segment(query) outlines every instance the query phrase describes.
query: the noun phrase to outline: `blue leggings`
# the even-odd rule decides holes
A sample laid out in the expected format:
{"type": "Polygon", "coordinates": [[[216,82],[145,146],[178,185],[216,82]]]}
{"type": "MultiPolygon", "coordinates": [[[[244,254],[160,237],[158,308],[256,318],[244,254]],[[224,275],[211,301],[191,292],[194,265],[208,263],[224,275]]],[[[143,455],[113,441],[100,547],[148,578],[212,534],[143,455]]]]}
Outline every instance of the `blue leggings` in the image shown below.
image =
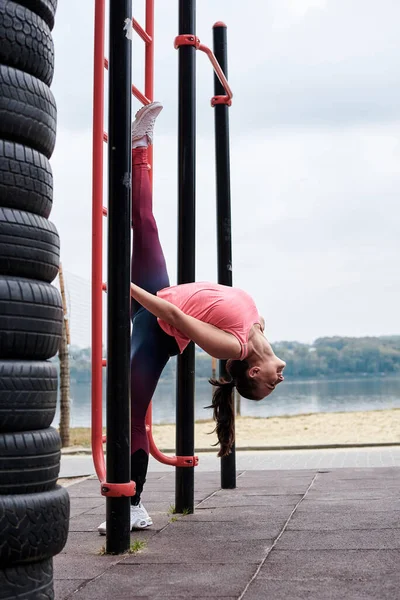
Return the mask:
{"type": "MultiPolygon", "coordinates": [[[[134,300],[132,306],[131,369],[131,450],[132,456],[140,450],[148,455],[149,448],[145,425],[145,418],[147,410],[161,374],[170,357],[180,353],[175,339],[164,332],[158,324],[156,317],[150,313],[134,300]]],[[[165,259],[159,239],[157,226],[152,211],[152,197],[148,169],[147,148],[137,148],[133,150],[132,203],[133,236],[131,281],[153,294],[170,285],[165,259]]]]}

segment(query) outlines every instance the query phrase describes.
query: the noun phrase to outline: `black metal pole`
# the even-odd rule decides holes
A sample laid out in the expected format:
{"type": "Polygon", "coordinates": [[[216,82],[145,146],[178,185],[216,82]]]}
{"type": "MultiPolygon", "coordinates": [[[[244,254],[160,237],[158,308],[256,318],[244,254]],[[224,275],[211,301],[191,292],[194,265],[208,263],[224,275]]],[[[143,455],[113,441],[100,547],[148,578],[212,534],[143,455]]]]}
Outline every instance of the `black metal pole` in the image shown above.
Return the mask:
{"type": "MultiPolygon", "coordinates": [[[[195,109],[195,100],[196,50],[194,46],[180,46],[178,50],[179,54],[179,89],[178,154],[178,284],[195,281],[195,124],[196,120],[195,109]]],[[[195,417],[194,402],[195,367],[195,355],[194,344],[191,343],[182,355],[178,356],[176,426],[176,448],[177,456],[194,456],[194,421],[195,417]]],[[[194,511],[194,467],[176,467],[175,506],[177,512],[194,511]]],[[[188,34],[195,34],[195,0],[179,0],[179,35],[188,34]]]]}
{"type": "MultiPolygon", "coordinates": [[[[114,0],[110,2],[109,39],[109,107],[108,152],[109,181],[108,190],[108,271],[107,296],[108,300],[107,359],[107,451],[106,462],[108,483],[128,483],[130,479],[130,260],[131,208],[131,43],[124,29],[124,20],[132,15],[132,0],[114,0]]],[[[120,554],[130,547],[130,497],[107,497],[106,506],[107,523],[106,552],[120,554]]]]}
{"type": "MultiPolygon", "coordinates": [[[[218,104],[214,107],[215,115],[216,183],[217,205],[217,243],[218,265],[218,283],[232,287],[232,252],[231,229],[231,204],[230,171],[229,126],[229,107],[225,104],[218,104]]],[[[215,23],[213,30],[214,53],[226,77],[228,76],[227,67],[227,27],[222,23],[215,23]]],[[[231,454],[221,459],[221,487],[231,489],[236,487],[236,465],[235,446],[233,446],[231,454]]],[[[224,95],[225,91],[217,76],[214,74],[214,90],[215,96],[224,95]]],[[[226,360],[219,360],[219,373],[221,377],[226,376],[226,360]]]]}

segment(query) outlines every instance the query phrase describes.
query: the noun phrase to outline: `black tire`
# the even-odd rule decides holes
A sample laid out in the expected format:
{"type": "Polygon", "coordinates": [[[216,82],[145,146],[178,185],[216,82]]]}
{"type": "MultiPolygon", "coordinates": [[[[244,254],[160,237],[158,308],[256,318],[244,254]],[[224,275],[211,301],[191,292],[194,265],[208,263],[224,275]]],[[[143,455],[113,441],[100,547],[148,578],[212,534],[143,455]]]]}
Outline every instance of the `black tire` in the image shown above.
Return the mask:
{"type": "Polygon", "coordinates": [[[4,359],[45,360],[53,357],[58,351],[62,333],[63,314],[61,297],[59,291],[52,285],[28,279],[0,276],[0,356],[4,359]]]}
{"type": "Polygon", "coordinates": [[[27,212],[5,208],[0,208],[0,275],[12,275],[40,280],[50,283],[56,278],[59,269],[60,259],[60,242],[58,233],[55,225],[43,217],[27,212]]]}
{"type": "Polygon", "coordinates": [[[37,14],[44,19],[51,30],[53,29],[58,0],[19,0],[19,4],[20,4],[26,7],[37,14]]]}
{"type": "Polygon", "coordinates": [[[61,442],[57,429],[49,428],[45,430],[0,434],[0,494],[27,494],[43,492],[53,489],[56,484],[60,470],[61,442]]]}
{"type": "Polygon", "coordinates": [[[56,105],[51,89],[38,79],[26,73],[0,64],[0,138],[24,144],[44,154],[47,158],[51,157],[55,145],[56,129],[56,105]]]}
{"type": "Polygon", "coordinates": [[[0,496],[0,567],[6,567],[23,563],[43,560],[49,558],[61,552],[67,540],[70,504],[69,497],[67,490],[59,485],[53,490],[36,494],[10,495],[0,496]]]}
{"type": "Polygon", "coordinates": [[[28,147],[11,142],[0,140],[0,206],[22,210],[34,213],[46,218],[50,216],[53,196],[53,178],[50,163],[44,155],[28,147]]]}
{"type": "Polygon", "coordinates": [[[42,18],[28,9],[10,0],[0,0],[0,63],[29,73],[50,86],[53,78],[54,70],[54,45],[49,27],[42,18]]]}
{"type": "Polygon", "coordinates": [[[53,579],[53,561],[51,558],[43,561],[6,568],[0,571],[0,600],[54,600],[53,579]]]}
{"type": "Polygon", "coordinates": [[[50,362],[30,361],[23,362],[5,361],[0,361],[0,433],[24,431],[48,428],[53,421],[55,415],[57,403],[58,375],[56,365],[50,362]]]}

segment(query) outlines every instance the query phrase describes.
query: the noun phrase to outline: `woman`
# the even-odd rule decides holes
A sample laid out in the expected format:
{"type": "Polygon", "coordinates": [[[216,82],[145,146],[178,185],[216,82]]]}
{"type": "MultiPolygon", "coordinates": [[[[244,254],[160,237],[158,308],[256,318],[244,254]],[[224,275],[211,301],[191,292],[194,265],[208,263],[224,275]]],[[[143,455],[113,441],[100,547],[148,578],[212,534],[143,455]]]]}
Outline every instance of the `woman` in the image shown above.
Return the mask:
{"type": "MultiPolygon", "coordinates": [[[[139,110],[132,127],[133,168],[132,187],[132,205],[133,237],[131,287],[132,306],[131,371],[132,432],[131,443],[131,478],[136,484],[136,495],[132,498],[131,515],[131,529],[143,529],[153,524],[140,499],[147,472],[149,449],[145,425],[145,415],[163,369],[171,356],[179,354],[192,340],[213,358],[228,359],[226,367],[231,380],[209,380],[215,387],[212,404],[220,448],[218,456],[229,455],[234,440],[233,425],[233,389],[235,385],[242,397],[258,400],[268,396],[283,379],[284,362],[277,357],[263,334],[265,321],[259,314],[252,298],[245,292],[239,289],[206,282],[191,283],[170,287],[166,265],[152,209],[152,198],[148,173],[147,147],[152,143],[154,123],[162,108],[161,103],[155,102],[139,110]]],[[[106,523],[102,523],[98,529],[100,534],[106,534],[106,523]]]]}

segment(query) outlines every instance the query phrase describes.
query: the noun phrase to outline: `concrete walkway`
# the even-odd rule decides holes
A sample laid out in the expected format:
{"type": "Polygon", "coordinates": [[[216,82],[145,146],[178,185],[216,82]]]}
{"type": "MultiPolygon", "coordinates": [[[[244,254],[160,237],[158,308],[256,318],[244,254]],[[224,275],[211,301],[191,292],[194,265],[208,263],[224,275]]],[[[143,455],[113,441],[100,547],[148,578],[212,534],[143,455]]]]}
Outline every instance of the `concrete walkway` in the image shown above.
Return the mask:
{"type": "MultiPolygon", "coordinates": [[[[236,464],[238,470],[261,470],[314,469],[353,467],[361,468],[368,467],[390,467],[395,466],[400,467],[400,446],[395,446],[387,447],[365,448],[328,449],[287,450],[261,451],[236,451],[236,464]]],[[[62,454],[60,477],[70,477],[91,475],[95,473],[91,454],[62,454]]],[[[199,464],[196,468],[196,472],[220,471],[220,461],[216,456],[216,450],[208,453],[199,453],[199,464]]],[[[150,457],[149,472],[171,472],[171,467],[161,464],[150,457]]]]}
{"type": "Polygon", "coordinates": [[[380,468],[238,471],[236,490],[220,490],[219,472],[196,472],[195,515],[171,516],[167,511],[174,502],[174,472],[150,472],[145,490],[145,504],[153,518],[154,526],[144,531],[132,533],[132,541],[145,541],[145,546],[139,553],[125,556],[104,556],[99,553],[106,540],[98,535],[96,529],[105,516],[105,501],[99,494],[99,483],[92,478],[70,486],[71,506],[70,534],[64,552],[54,558],[56,600],[133,600],[137,599],[256,600],[382,600],[399,598],[400,580],[400,469],[396,467],[380,468]]]}

